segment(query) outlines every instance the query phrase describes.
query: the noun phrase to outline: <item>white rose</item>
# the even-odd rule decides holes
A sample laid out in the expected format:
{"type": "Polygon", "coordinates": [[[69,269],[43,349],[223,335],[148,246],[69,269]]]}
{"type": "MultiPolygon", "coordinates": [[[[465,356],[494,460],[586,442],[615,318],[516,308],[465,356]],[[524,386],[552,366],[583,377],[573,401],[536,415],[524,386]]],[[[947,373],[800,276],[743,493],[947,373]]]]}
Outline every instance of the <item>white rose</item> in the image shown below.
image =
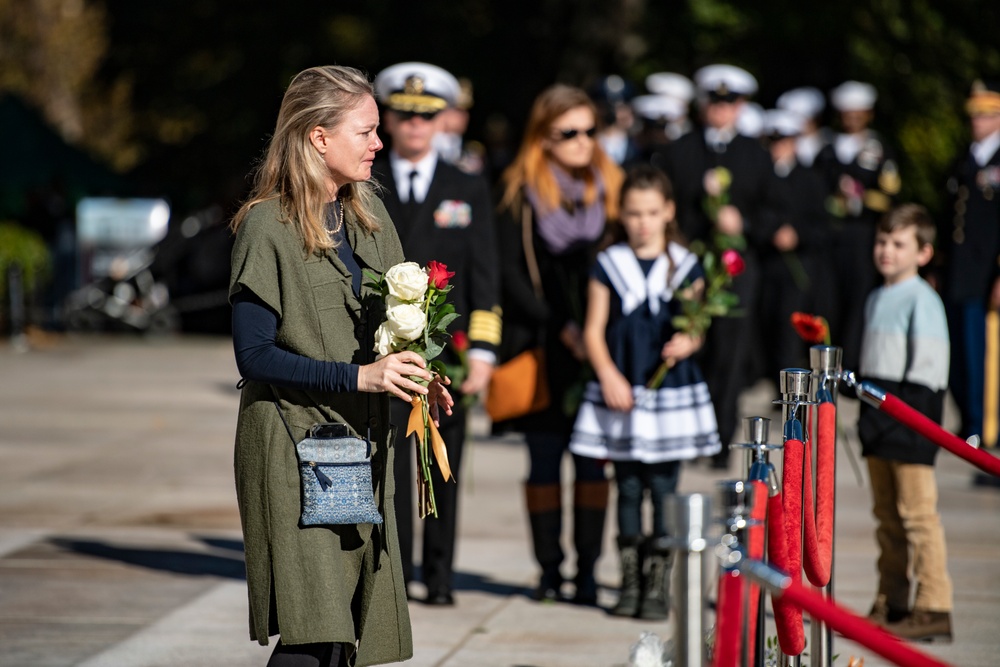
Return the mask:
{"type": "Polygon", "coordinates": [[[382,323],[375,332],[375,344],[374,349],[377,353],[377,358],[382,358],[392,353],[394,340],[387,323],[382,323]]]}
{"type": "Polygon", "coordinates": [[[403,262],[392,267],[386,272],[385,277],[390,295],[404,301],[418,301],[423,299],[428,287],[428,275],[416,262],[403,262]]]}
{"type": "Polygon", "coordinates": [[[422,336],[427,322],[425,314],[420,307],[412,304],[403,303],[388,308],[386,313],[387,317],[386,324],[390,333],[396,338],[406,342],[413,341],[422,336]]]}

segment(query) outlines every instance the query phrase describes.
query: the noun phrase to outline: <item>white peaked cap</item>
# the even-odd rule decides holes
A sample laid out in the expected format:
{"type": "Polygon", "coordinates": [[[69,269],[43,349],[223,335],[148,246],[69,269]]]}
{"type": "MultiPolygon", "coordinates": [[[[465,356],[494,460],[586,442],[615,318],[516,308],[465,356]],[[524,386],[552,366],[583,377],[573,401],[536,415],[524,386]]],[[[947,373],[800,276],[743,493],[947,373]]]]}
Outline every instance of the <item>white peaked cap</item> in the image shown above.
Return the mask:
{"type": "Polygon", "coordinates": [[[832,105],[839,111],[865,111],[873,109],[877,98],[877,91],[871,84],[854,81],[846,81],[831,91],[830,96],[832,105]]]}
{"type": "Polygon", "coordinates": [[[807,119],[813,118],[822,112],[825,107],[825,99],[823,94],[819,89],[812,87],[800,87],[788,91],[779,96],[776,102],[776,107],[799,115],[807,119]]]}
{"type": "Polygon", "coordinates": [[[734,94],[742,96],[750,96],[756,93],[758,89],[758,82],[750,73],[743,69],[732,65],[724,64],[714,64],[702,68],[697,71],[694,78],[699,91],[705,94],[723,91],[729,94],[734,94]]]}
{"type": "Polygon", "coordinates": [[[765,112],[764,119],[765,133],[769,135],[779,135],[785,137],[794,137],[801,134],[803,130],[804,124],[803,116],[795,112],[784,109],[772,109],[765,112]]]}
{"type": "Polygon", "coordinates": [[[760,105],[751,102],[743,105],[737,118],[735,126],[738,133],[754,138],[760,137],[764,129],[764,110],[760,105]]]}
{"type": "Polygon", "coordinates": [[[458,81],[452,74],[437,66],[421,62],[405,62],[390,66],[377,75],[374,82],[375,94],[381,102],[390,108],[400,111],[432,111],[455,105],[461,89],[458,81]]]}
{"type": "Polygon", "coordinates": [[[654,120],[676,121],[684,117],[687,113],[687,104],[677,98],[663,94],[651,94],[636,97],[631,102],[634,112],[645,119],[654,120]]]}
{"type": "Polygon", "coordinates": [[[695,92],[693,81],[682,75],[670,72],[657,72],[646,77],[645,84],[648,91],[653,94],[667,96],[678,99],[685,103],[689,102],[693,99],[695,92]]]}

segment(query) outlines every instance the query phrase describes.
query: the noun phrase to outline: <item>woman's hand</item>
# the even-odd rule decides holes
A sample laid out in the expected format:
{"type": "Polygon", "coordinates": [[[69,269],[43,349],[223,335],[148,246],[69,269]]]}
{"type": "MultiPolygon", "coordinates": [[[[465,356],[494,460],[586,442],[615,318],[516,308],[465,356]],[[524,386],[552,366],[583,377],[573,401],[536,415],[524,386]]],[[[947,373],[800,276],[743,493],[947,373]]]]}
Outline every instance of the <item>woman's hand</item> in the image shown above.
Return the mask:
{"type": "Polygon", "coordinates": [[[426,369],[426,361],[416,353],[411,351],[405,351],[388,355],[373,363],[360,366],[358,376],[358,391],[374,393],[388,392],[410,403],[411,394],[429,394],[429,389],[410,378],[418,378],[430,383],[434,377],[426,369]]]}
{"type": "Polygon", "coordinates": [[[616,411],[627,412],[631,410],[634,404],[632,386],[622,373],[615,368],[611,368],[600,377],[600,386],[604,400],[608,407],[616,411]]]}
{"type": "Polygon", "coordinates": [[[661,352],[661,356],[667,363],[669,367],[672,367],[678,362],[689,357],[701,348],[703,341],[701,338],[696,338],[687,333],[677,332],[671,338],[663,347],[661,352]]]}
{"type": "Polygon", "coordinates": [[[430,416],[436,426],[440,427],[439,417],[442,409],[446,415],[451,416],[454,403],[453,399],[446,387],[451,384],[451,378],[436,376],[428,387],[428,404],[430,416]]]}
{"type": "Polygon", "coordinates": [[[576,322],[570,321],[564,326],[560,332],[560,340],[569,350],[575,359],[579,361],[585,361],[587,357],[582,330],[576,322]]]}

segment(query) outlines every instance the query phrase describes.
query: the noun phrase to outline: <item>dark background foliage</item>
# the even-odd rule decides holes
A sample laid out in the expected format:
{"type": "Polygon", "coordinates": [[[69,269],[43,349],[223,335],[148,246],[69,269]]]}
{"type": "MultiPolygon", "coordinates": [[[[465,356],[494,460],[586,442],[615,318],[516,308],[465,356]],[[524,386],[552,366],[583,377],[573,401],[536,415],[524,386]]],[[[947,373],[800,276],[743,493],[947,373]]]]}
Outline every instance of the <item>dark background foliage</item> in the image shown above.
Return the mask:
{"type": "MultiPolygon", "coordinates": [[[[40,112],[65,140],[126,178],[128,194],[167,196],[177,212],[218,204],[227,210],[246,192],[246,176],[264,147],[287,82],[299,70],[317,64],[350,64],[374,74],[389,64],[405,60],[431,61],[474,81],[476,98],[469,137],[481,139],[505,120],[514,143],[533,96],[556,80],[588,87],[603,74],[620,73],[641,93],[644,76],[665,69],[689,74],[706,63],[725,61],[748,68],[761,82],[757,102],[769,107],[780,93],[793,86],[814,85],[826,91],[849,77],[871,82],[879,89],[876,124],[900,155],[905,197],[939,210],[947,167],[967,139],[962,105],[973,78],[1000,76],[1000,4],[973,0],[844,0],[840,2],[688,0],[423,0],[419,2],[316,0],[270,3],[221,0],[138,2],[131,0],[0,0],[0,93],[14,93],[40,112]]],[[[0,215],[17,217],[18,201],[7,197],[0,215]]]]}

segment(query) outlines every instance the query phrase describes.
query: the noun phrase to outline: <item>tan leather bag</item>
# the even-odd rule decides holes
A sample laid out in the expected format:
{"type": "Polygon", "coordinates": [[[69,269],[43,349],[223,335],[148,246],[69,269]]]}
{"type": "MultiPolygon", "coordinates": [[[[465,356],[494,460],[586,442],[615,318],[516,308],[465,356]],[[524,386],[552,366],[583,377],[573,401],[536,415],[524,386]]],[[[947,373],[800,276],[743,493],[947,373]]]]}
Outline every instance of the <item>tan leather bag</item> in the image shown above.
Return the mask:
{"type": "MultiPolygon", "coordinates": [[[[496,368],[492,374],[485,403],[486,412],[495,423],[542,411],[550,405],[550,398],[546,374],[544,348],[538,346],[522,352],[496,368]]],[[[525,203],[522,207],[522,239],[528,271],[536,294],[539,298],[543,298],[540,273],[534,251],[531,223],[532,219],[530,206],[525,203]]]]}
{"type": "Polygon", "coordinates": [[[550,400],[544,362],[544,353],[541,346],[524,351],[495,369],[491,378],[485,405],[487,413],[494,422],[500,422],[540,411],[548,407],[550,400]]]}

